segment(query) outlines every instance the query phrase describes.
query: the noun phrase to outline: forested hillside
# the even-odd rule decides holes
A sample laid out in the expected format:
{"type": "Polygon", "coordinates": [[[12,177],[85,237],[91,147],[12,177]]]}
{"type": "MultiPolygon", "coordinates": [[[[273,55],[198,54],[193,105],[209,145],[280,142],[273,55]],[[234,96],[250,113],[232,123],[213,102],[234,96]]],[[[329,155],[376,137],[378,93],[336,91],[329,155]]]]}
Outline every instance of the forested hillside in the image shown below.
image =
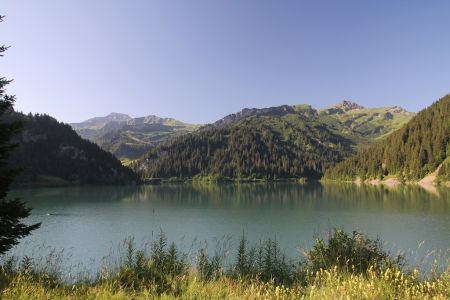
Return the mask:
{"type": "MultiPolygon", "coordinates": [[[[300,115],[307,118],[319,119],[328,126],[333,126],[338,122],[340,131],[351,136],[356,145],[360,143],[366,144],[399,128],[415,114],[410,113],[399,107],[373,108],[365,108],[351,101],[344,101],[334,106],[326,109],[318,110],[306,104],[296,105],[284,105],[276,107],[243,109],[242,111],[229,115],[211,124],[202,127],[202,131],[213,128],[220,129],[245,119],[262,116],[271,117],[281,117],[287,114],[300,115]]],[[[153,115],[139,118],[133,118],[125,114],[112,113],[104,117],[96,117],[83,122],[70,124],[77,132],[81,136],[94,142],[103,149],[112,153],[124,162],[137,159],[141,157],[157,146],[165,142],[188,133],[191,133],[199,129],[198,125],[187,124],[171,118],[161,118],[153,115]]]]}
{"type": "Polygon", "coordinates": [[[136,167],[145,177],[180,178],[191,178],[195,176],[206,176],[212,179],[222,179],[226,178],[241,179],[270,179],[307,177],[312,178],[319,178],[327,167],[331,166],[349,155],[353,151],[354,141],[348,136],[341,134],[336,130],[316,119],[310,119],[300,114],[289,113],[282,116],[258,116],[244,119],[221,128],[210,127],[202,130],[198,133],[186,135],[164,144],[152,150],[145,159],[138,163],[136,167]]]}
{"type": "Polygon", "coordinates": [[[375,178],[382,179],[388,176],[394,176],[406,180],[417,180],[436,170],[440,164],[444,163],[439,172],[439,177],[449,180],[450,134],[450,95],[447,95],[426,109],[420,112],[402,128],[394,132],[385,139],[378,141],[371,146],[362,150],[352,157],[326,172],[325,179],[336,179],[353,180],[357,177],[364,179],[370,179],[375,178]]]}
{"type": "Polygon", "coordinates": [[[7,118],[11,120],[22,120],[24,124],[24,129],[18,138],[19,147],[13,152],[9,162],[11,166],[23,168],[23,172],[16,181],[16,185],[44,185],[97,184],[129,184],[139,182],[138,178],[131,169],[125,167],[111,154],[102,150],[95,144],[81,138],[69,125],[60,123],[48,115],[24,115],[19,113],[11,112],[7,118]]]}
{"type": "Polygon", "coordinates": [[[237,113],[226,116],[214,123],[203,127],[197,132],[183,136],[152,149],[145,158],[132,166],[146,178],[169,178],[173,177],[183,179],[196,177],[205,177],[211,179],[267,179],[271,180],[286,178],[320,178],[326,170],[355,152],[360,145],[371,143],[374,139],[403,125],[413,114],[393,108],[380,108],[375,112],[349,101],[344,102],[326,110],[317,110],[308,105],[283,106],[258,109],[245,109],[237,113]]]}

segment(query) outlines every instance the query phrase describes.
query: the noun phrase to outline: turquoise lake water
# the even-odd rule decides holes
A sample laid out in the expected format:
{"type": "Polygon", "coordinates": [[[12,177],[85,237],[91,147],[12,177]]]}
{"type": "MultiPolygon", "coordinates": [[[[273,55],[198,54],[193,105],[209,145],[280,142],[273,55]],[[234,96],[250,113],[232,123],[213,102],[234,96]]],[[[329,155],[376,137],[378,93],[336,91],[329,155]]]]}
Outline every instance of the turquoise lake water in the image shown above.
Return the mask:
{"type": "Polygon", "coordinates": [[[9,254],[22,256],[42,257],[52,251],[64,250],[63,264],[82,266],[90,271],[98,270],[105,261],[115,261],[120,254],[118,247],[125,238],[132,236],[139,247],[153,239],[161,230],[185,252],[194,252],[201,244],[213,252],[220,245],[233,251],[243,233],[253,243],[269,238],[276,238],[286,253],[292,257],[299,256],[302,250],[311,246],[315,238],[333,227],[343,228],[349,231],[360,230],[372,237],[381,237],[385,247],[395,253],[399,251],[412,252],[410,259],[414,264],[432,250],[448,251],[450,247],[450,191],[445,189],[430,192],[418,187],[403,187],[396,189],[350,185],[326,184],[312,184],[302,185],[290,183],[265,184],[183,184],[131,187],[89,187],[15,190],[11,195],[20,197],[33,208],[32,215],[26,222],[42,222],[42,226],[13,249],[9,254]]]}

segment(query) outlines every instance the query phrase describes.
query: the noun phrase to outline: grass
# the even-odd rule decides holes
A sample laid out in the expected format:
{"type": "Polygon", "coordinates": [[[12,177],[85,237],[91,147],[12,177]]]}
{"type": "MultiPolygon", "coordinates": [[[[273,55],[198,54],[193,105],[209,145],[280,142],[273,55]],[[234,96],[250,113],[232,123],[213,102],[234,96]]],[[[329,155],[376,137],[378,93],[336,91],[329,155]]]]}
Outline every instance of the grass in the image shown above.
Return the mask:
{"type": "Polygon", "coordinates": [[[415,114],[407,112],[393,113],[392,111],[392,119],[384,119],[385,114],[391,109],[387,107],[385,108],[367,108],[354,110],[341,114],[332,115],[343,123],[347,123],[352,128],[357,131],[362,133],[367,136],[376,140],[381,139],[385,137],[394,130],[398,129],[408,122],[415,114]],[[379,131],[374,131],[377,127],[379,131]]]}
{"type": "Polygon", "coordinates": [[[384,273],[371,272],[368,276],[359,275],[343,274],[335,269],[320,271],[313,276],[307,286],[297,286],[289,287],[277,285],[270,282],[266,283],[257,281],[251,282],[224,277],[211,281],[203,281],[192,275],[178,278],[171,289],[159,294],[153,286],[140,289],[127,289],[115,281],[105,281],[100,284],[92,285],[64,285],[49,287],[44,280],[34,280],[24,275],[17,276],[10,285],[2,294],[3,299],[447,299],[450,295],[449,285],[450,277],[444,277],[431,281],[416,281],[414,277],[409,277],[388,268],[384,273]]]}
{"type": "Polygon", "coordinates": [[[250,246],[243,235],[239,244],[233,262],[226,264],[224,258],[220,252],[210,256],[205,249],[200,249],[193,262],[189,262],[187,255],[180,253],[174,244],[168,244],[165,236],[161,233],[148,249],[137,250],[132,239],[128,240],[122,263],[115,269],[103,270],[94,280],[71,283],[59,279],[58,275],[47,270],[43,271],[35,266],[32,260],[25,258],[17,264],[5,263],[0,270],[0,299],[7,299],[450,299],[450,270],[448,266],[441,272],[435,271],[426,276],[421,275],[418,269],[407,269],[397,257],[391,257],[388,252],[384,251],[379,240],[371,240],[359,232],[347,233],[341,230],[334,230],[329,237],[317,239],[313,248],[307,252],[303,260],[294,261],[286,257],[275,240],[267,240],[255,245],[250,246]]]}

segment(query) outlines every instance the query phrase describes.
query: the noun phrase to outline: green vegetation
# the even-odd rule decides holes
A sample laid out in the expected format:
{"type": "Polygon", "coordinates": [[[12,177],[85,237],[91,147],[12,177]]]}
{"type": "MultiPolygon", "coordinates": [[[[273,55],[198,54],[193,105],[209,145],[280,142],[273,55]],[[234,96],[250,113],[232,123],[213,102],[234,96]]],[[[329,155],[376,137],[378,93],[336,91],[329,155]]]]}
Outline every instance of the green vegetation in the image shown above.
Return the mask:
{"type": "MultiPolygon", "coordinates": [[[[8,159],[12,152],[18,145],[12,141],[15,136],[21,132],[22,128],[22,123],[18,122],[11,122],[5,118],[6,114],[13,109],[15,97],[6,94],[6,86],[11,82],[0,76],[0,255],[5,253],[18,243],[18,240],[28,235],[34,230],[39,228],[40,224],[27,225],[21,221],[29,216],[31,209],[26,207],[25,204],[18,199],[8,199],[8,195],[11,184],[19,172],[19,170],[8,166],[8,159]]],[[[0,58],[7,49],[5,46],[0,46],[0,58]]],[[[3,20],[3,16],[0,16],[0,24],[3,20]]]]}
{"type": "Polygon", "coordinates": [[[80,279],[77,283],[60,280],[58,273],[52,273],[51,269],[35,265],[33,260],[26,257],[18,263],[13,260],[7,260],[0,270],[1,299],[447,299],[450,295],[450,270],[434,271],[425,277],[419,275],[420,271],[415,269],[408,270],[389,256],[379,245],[378,241],[374,241],[359,233],[348,234],[340,230],[334,230],[328,239],[318,239],[313,249],[307,252],[306,259],[295,262],[286,258],[275,240],[267,240],[249,248],[246,239],[242,237],[232,263],[225,264],[224,257],[219,253],[209,256],[203,247],[199,250],[193,263],[172,244],[168,246],[164,235],[160,234],[148,249],[137,250],[132,239],[128,240],[122,263],[116,269],[104,270],[94,280],[88,281],[80,279]]]}
{"type": "Polygon", "coordinates": [[[24,123],[24,130],[17,138],[17,142],[20,146],[13,151],[9,161],[10,167],[21,168],[25,171],[17,178],[15,184],[19,186],[62,186],[78,184],[130,184],[140,182],[138,178],[131,169],[125,167],[111,154],[101,149],[96,145],[79,137],[70,126],[59,122],[47,115],[25,115],[10,111],[7,117],[9,121],[20,121],[24,123]]]}
{"type": "MultiPolygon", "coordinates": [[[[309,105],[303,104],[291,106],[285,105],[277,107],[258,109],[245,109],[238,113],[229,115],[211,125],[204,126],[198,133],[199,126],[187,124],[173,119],[150,116],[139,118],[132,118],[128,115],[113,113],[105,117],[99,117],[71,125],[81,136],[94,142],[103,149],[112,153],[126,164],[141,157],[146,153],[154,151],[155,147],[174,140],[179,143],[183,143],[183,137],[189,138],[189,132],[201,139],[215,138],[208,136],[217,134],[213,129],[221,130],[230,127],[235,127],[251,125],[249,129],[254,131],[264,127],[269,122],[268,126],[278,134],[284,142],[279,148],[292,146],[288,144],[308,143],[303,145],[306,150],[314,150],[318,142],[320,144],[322,136],[317,134],[317,130],[325,131],[322,135],[327,135],[327,131],[339,136],[338,141],[325,139],[326,147],[340,147],[339,143],[352,143],[351,147],[343,150],[346,154],[339,159],[347,156],[361,144],[366,144],[399,128],[414,115],[398,107],[378,108],[364,108],[352,102],[345,101],[333,107],[323,110],[316,110],[309,105]],[[294,140],[311,127],[315,131],[311,137],[316,141],[304,140],[294,140]],[[298,129],[299,117],[304,124],[299,133],[291,133],[298,129]],[[294,124],[293,128],[287,127],[285,121],[294,124]],[[246,124],[244,120],[253,119],[252,124],[246,124]],[[339,141],[345,138],[347,141],[339,141]],[[319,124],[320,128],[315,126],[319,124]]],[[[285,172],[269,169],[266,177],[254,174],[258,179],[277,178],[286,176],[285,172]]],[[[196,175],[219,177],[228,177],[223,174],[210,173],[211,170],[203,169],[199,172],[190,173],[186,176],[191,178],[196,175]]],[[[247,171],[235,170],[232,179],[237,179],[237,173],[245,173],[246,179],[256,179],[247,171]]],[[[324,173],[320,161],[319,166],[314,166],[314,178],[324,173]]],[[[185,176],[185,172],[171,172],[172,176],[180,178],[185,176]]],[[[288,172],[292,177],[297,178],[301,172],[288,172]]],[[[306,152],[302,147],[297,147],[296,151],[306,152]]],[[[246,139],[250,143],[259,143],[258,139],[253,141],[246,139]]],[[[228,151],[228,146],[224,146],[221,150],[228,151]]],[[[300,168],[307,168],[303,162],[300,168]]],[[[337,161],[332,159],[330,166],[337,161]]],[[[226,131],[220,135],[229,135],[226,131]]],[[[307,158],[309,153],[304,153],[307,158]]],[[[318,147],[317,151],[323,150],[318,147]]],[[[287,153],[292,150],[286,149],[287,153]]],[[[277,165],[272,167],[278,169],[277,165]]]]}
{"type": "MultiPolygon", "coordinates": [[[[390,135],[386,138],[361,151],[354,156],[327,171],[325,175],[325,179],[336,179],[353,180],[359,176],[362,180],[375,178],[383,179],[387,176],[393,176],[405,181],[418,180],[433,172],[450,156],[450,95],[447,95],[419,113],[403,127],[390,135]]],[[[439,178],[449,178],[448,160],[439,171],[439,178]]]]}
{"type": "Polygon", "coordinates": [[[448,150],[447,152],[447,157],[445,161],[442,164],[441,168],[438,173],[438,180],[442,182],[446,182],[447,186],[450,181],[450,153],[448,150]]]}
{"type": "Polygon", "coordinates": [[[366,108],[354,103],[347,101],[345,101],[332,108],[326,109],[319,111],[319,114],[324,115],[329,115],[337,119],[348,129],[359,133],[370,140],[374,140],[382,138],[393,132],[395,130],[400,128],[410,120],[415,114],[406,111],[402,108],[398,107],[374,108],[366,108]]]}
{"type": "Polygon", "coordinates": [[[160,118],[156,116],[150,116],[139,118],[131,118],[129,115],[113,113],[105,117],[98,117],[79,123],[70,124],[82,138],[88,139],[97,144],[103,149],[112,153],[122,161],[127,161],[139,158],[151,149],[160,144],[175,137],[191,132],[195,131],[199,126],[184,123],[174,119],[168,118],[160,118]]]}
{"type": "Polygon", "coordinates": [[[295,180],[300,178],[319,179],[327,169],[351,155],[361,144],[365,144],[403,125],[412,115],[399,108],[366,109],[351,102],[344,102],[343,104],[326,110],[318,111],[307,105],[284,106],[260,109],[245,109],[238,113],[227,116],[213,124],[202,127],[199,131],[173,139],[154,148],[141,160],[130,165],[146,178],[170,178],[219,181],[224,180],[275,180],[284,179],[295,180]],[[365,115],[356,119],[353,114],[365,115]]]}
{"type": "Polygon", "coordinates": [[[282,116],[262,116],[246,118],[221,128],[206,128],[194,134],[189,134],[159,146],[149,152],[144,160],[134,164],[135,168],[146,177],[168,178],[172,177],[183,178],[192,178],[196,176],[209,177],[216,179],[253,179],[276,180],[282,178],[320,178],[326,168],[331,166],[348,156],[353,150],[354,143],[349,136],[344,135],[320,121],[315,119],[307,119],[300,114],[290,113],[282,116]]]}
{"type": "Polygon", "coordinates": [[[355,231],[350,235],[342,230],[336,230],[327,241],[322,238],[317,239],[315,245],[308,253],[309,265],[309,269],[315,273],[321,270],[328,269],[333,266],[339,269],[347,269],[350,265],[352,268],[352,272],[359,273],[367,273],[368,269],[373,267],[381,268],[389,266],[400,266],[402,262],[402,257],[391,258],[387,253],[383,251],[380,239],[371,240],[359,232],[355,231]]]}

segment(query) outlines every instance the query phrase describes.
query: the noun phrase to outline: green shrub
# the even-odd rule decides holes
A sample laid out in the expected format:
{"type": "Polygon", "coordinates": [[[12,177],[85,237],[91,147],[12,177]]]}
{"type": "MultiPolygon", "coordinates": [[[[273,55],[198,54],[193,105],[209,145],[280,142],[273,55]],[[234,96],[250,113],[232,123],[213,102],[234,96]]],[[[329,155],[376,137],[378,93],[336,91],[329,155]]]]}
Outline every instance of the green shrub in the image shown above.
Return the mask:
{"type": "Polygon", "coordinates": [[[281,250],[278,241],[273,239],[268,239],[252,247],[248,248],[248,242],[243,234],[240,241],[237,253],[236,262],[232,267],[232,272],[236,276],[243,278],[256,278],[265,282],[273,281],[282,284],[288,284],[292,283],[296,275],[297,269],[296,265],[290,260],[286,256],[281,250]]]}
{"type": "Polygon", "coordinates": [[[210,258],[209,257],[205,248],[200,248],[197,258],[197,269],[201,278],[204,280],[208,280],[215,279],[223,275],[224,271],[224,267],[223,260],[219,254],[217,253],[210,258]]]}
{"type": "Polygon", "coordinates": [[[134,244],[134,240],[131,238],[127,240],[127,247],[125,261],[119,268],[116,278],[122,286],[133,289],[149,285],[156,286],[157,292],[162,292],[169,288],[177,276],[187,274],[188,265],[185,253],[180,255],[173,242],[167,248],[167,239],[162,231],[150,247],[150,255],[146,255],[145,250],[136,250],[134,244]]]}
{"type": "MultiPolygon", "coordinates": [[[[336,267],[344,273],[366,274],[369,268],[383,270],[387,268],[401,270],[400,266],[401,258],[392,259],[383,249],[379,239],[372,240],[359,232],[346,233],[342,230],[334,229],[328,238],[319,238],[306,256],[305,260],[296,262],[286,257],[276,239],[268,239],[251,246],[243,234],[240,240],[235,257],[230,263],[226,265],[228,249],[226,246],[216,248],[214,255],[209,257],[205,246],[199,249],[196,256],[196,265],[192,265],[186,255],[179,252],[174,243],[168,244],[165,234],[161,232],[147,249],[137,250],[133,238],[127,239],[123,262],[119,266],[117,272],[101,277],[99,281],[108,282],[116,282],[122,289],[133,290],[151,289],[159,294],[182,289],[181,283],[187,283],[180,278],[189,275],[189,270],[197,273],[202,281],[212,281],[227,277],[248,281],[256,280],[261,282],[287,286],[298,284],[306,286],[312,274],[322,270],[329,270],[336,267]]],[[[44,269],[37,267],[30,258],[25,257],[20,261],[15,260],[6,261],[2,268],[2,286],[8,285],[7,278],[17,275],[23,275],[30,278],[48,278],[42,284],[49,286],[55,285],[58,281],[58,273],[52,263],[48,263],[44,269]]]]}
{"type": "Polygon", "coordinates": [[[353,231],[351,235],[340,229],[334,229],[326,241],[323,237],[317,239],[313,248],[307,254],[307,260],[308,268],[313,271],[324,270],[336,266],[341,269],[345,269],[350,272],[361,273],[365,273],[371,265],[380,267],[395,264],[400,264],[403,259],[399,256],[393,261],[387,252],[383,250],[381,242],[379,238],[372,240],[365,235],[357,231],[353,231]]]}

